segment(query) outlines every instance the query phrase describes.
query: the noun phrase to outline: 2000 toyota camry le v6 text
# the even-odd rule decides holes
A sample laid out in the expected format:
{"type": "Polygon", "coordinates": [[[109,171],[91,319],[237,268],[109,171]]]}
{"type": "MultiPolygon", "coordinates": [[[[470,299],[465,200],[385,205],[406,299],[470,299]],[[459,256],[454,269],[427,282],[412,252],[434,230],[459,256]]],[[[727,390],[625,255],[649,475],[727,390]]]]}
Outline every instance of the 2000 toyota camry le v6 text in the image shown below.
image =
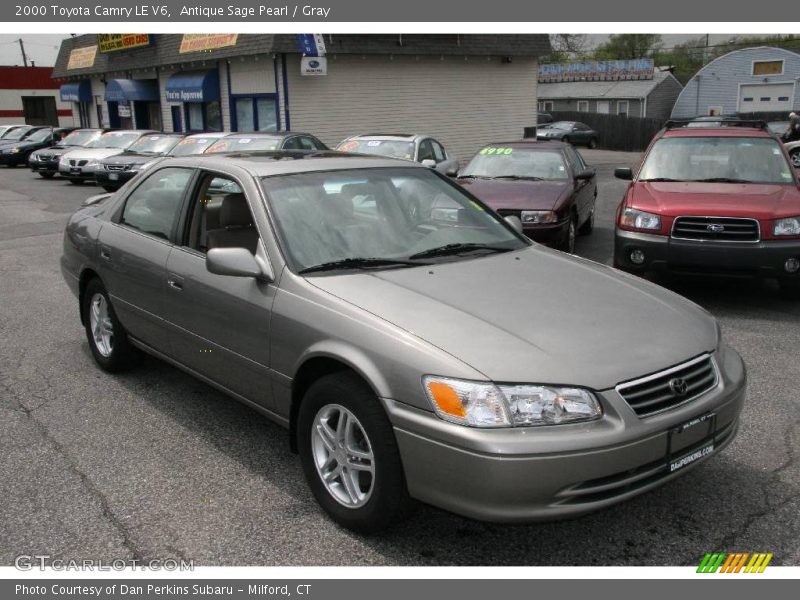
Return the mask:
{"type": "Polygon", "coordinates": [[[91,351],[100,367],[113,372],[131,365],[140,349],[175,364],[287,426],[313,494],[330,516],[342,525],[363,532],[376,531],[400,519],[414,498],[474,518],[497,521],[529,521],[581,514],[633,496],[669,480],[728,445],[736,432],[745,392],[745,368],[738,354],[722,342],[715,320],[691,302],[646,281],[535,244],[519,233],[519,221],[505,220],[442,174],[407,161],[330,152],[273,152],[199,156],[160,160],[119,192],[80,209],[68,220],[61,269],[77,298],[91,351]]]}

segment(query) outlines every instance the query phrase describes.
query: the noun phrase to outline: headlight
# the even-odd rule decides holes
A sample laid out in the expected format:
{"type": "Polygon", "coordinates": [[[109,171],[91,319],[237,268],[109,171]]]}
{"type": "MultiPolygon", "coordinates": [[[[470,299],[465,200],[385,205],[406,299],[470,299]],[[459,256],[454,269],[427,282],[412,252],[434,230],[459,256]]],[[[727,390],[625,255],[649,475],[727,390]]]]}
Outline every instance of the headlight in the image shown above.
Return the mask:
{"type": "Polygon", "coordinates": [[[603,414],[600,404],[592,393],[583,389],[523,384],[505,385],[488,382],[478,382],[427,376],[422,379],[426,393],[437,415],[444,420],[468,426],[486,428],[551,425],[598,419],[603,414]]]}
{"type": "Polygon", "coordinates": [[[773,227],[773,235],[778,236],[791,236],[800,235],[800,216],[790,217],[776,220],[773,227]]]}
{"type": "Polygon", "coordinates": [[[631,228],[650,230],[660,230],[661,226],[661,216],[630,208],[626,208],[623,212],[620,221],[620,225],[631,228]]]}
{"type": "Polygon", "coordinates": [[[558,221],[557,214],[553,211],[545,211],[538,210],[534,211],[522,211],[520,219],[522,223],[533,224],[553,223],[558,221]]]}
{"type": "Polygon", "coordinates": [[[60,157],[59,162],[59,166],[62,167],[68,167],[69,165],[69,160],[65,154],[64,156],[60,157]]]}
{"type": "Polygon", "coordinates": [[[20,152],[20,149],[16,147],[12,148],[10,148],[5,150],[4,153],[9,154],[15,154],[20,152]]]}

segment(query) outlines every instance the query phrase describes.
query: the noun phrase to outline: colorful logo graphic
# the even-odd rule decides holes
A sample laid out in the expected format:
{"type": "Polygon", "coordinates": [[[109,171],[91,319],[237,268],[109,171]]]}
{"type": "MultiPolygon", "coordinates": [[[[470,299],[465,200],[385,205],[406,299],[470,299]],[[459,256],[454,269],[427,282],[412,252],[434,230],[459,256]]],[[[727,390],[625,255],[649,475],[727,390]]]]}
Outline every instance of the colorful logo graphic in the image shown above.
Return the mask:
{"type": "Polygon", "coordinates": [[[703,559],[697,569],[697,573],[763,573],[773,556],[773,553],[745,553],[706,553],[703,559]]]}

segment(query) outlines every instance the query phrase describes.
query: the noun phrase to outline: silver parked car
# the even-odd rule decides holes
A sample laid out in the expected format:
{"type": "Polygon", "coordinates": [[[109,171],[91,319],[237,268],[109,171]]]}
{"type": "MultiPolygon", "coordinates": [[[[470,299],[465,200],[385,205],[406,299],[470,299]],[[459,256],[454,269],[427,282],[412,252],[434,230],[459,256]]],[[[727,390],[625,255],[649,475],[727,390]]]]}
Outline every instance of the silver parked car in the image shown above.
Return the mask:
{"type": "Polygon", "coordinates": [[[96,172],[102,169],[101,160],[120,154],[145,135],[159,133],[151,130],[120,130],[108,132],[83,147],[71,150],[62,154],[59,160],[58,169],[60,176],[68,179],[71,183],[80,184],[87,180],[94,180],[96,172]]]}
{"type": "Polygon", "coordinates": [[[745,368],[738,354],[723,342],[715,320],[696,305],[671,292],[601,265],[545,248],[519,234],[519,221],[502,219],[478,199],[437,172],[406,161],[329,152],[308,154],[275,152],[193,156],[160,160],[119,192],[76,211],[66,227],[61,268],[78,302],[89,345],[99,367],[112,372],[131,366],[141,350],[172,363],[286,426],[314,495],[333,520],[357,531],[376,531],[403,517],[414,498],[469,517],[494,521],[527,521],[572,516],[608,506],[664,483],[726,447],[736,434],[745,391],[745,368]]]}
{"type": "Polygon", "coordinates": [[[422,134],[366,134],[349,137],[341,142],[336,149],[340,151],[374,155],[415,161],[428,167],[433,168],[449,176],[455,176],[459,168],[459,161],[447,152],[442,144],[430,136],[422,134]]]}

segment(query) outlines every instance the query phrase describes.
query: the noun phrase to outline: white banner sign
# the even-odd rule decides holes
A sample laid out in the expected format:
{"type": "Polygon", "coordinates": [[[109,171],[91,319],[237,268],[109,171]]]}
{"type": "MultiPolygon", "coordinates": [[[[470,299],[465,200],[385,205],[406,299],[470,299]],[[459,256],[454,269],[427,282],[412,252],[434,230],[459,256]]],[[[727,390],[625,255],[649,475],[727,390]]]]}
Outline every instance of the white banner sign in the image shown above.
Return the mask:
{"type": "Polygon", "coordinates": [[[320,56],[321,57],[311,56],[303,56],[301,59],[301,63],[300,67],[302,76],[322,76],[327,75],[327,61],[326,57],[320,56]]]}

